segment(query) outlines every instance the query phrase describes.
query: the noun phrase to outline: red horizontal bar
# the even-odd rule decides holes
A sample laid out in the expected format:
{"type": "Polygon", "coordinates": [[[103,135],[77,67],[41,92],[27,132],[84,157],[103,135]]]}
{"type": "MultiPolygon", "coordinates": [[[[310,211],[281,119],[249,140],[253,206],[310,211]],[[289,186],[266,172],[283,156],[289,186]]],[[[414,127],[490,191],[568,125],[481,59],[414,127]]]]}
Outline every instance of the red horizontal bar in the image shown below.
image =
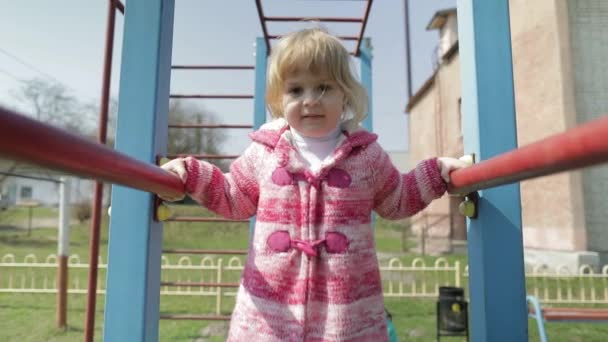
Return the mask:
{"type": "Polygon", "coordinates": [[[171,124],[170,123],[169,128],[201,128],[222,129],[252,129],[254,125],[233,125],[219,124],[215,125],[203,124],[171,124]]]}
{"type": "Polygon", "coordinates": [[[309,21],[328,22],[355,23],[359,23],[363,22],[363,19],[357,18],[333,17],[265,17],[264,19],[265,21],[282,22],[290,22],[309,21]]]}
{"type": "Polygon", "coordinates": [[[79,176],[122,185],[154,193],[165,194],[169,197],[176,197],[184,194],[184,186],[178,178],[152,164],[143,162],[102,145],[83,138],[70,132],[45,124],[0,107],[0,155],[6,158],[30,163],[51,169],[61,171],[79,176]]]}
{"type": "Polygon", "coordinates": [[[171,69],[200,70],[253,70],[256,68],[251,65],[172,65],[171,69]]]}
{"type": "Polygon", "coordinates": [[[182,315],[172,314],[169,314],[165,315],[160,315],[160,319],[169,320],[201,320],[222,321],[230,321],[231,317],[231,316],[206,315],[182,315]]]}
{"type": "Polygon", "coordinates": [[[235,159],[239,157],[239,155],[217,155],[197,154],[171,154],[166,156],[167,158],[172,159],[179,158],[192,157],[196,159],[211,159],[215,160],[220,159],[235,159]]]}
{"type": "Polygon", "coordinates": [[[170,249],[168,250],[163,250],[162,253],[167,254],[190,254],[199,255],[203,254],[216,255],[246,255],[248,251],[244,250],[209,250],[187,249],[170,249]]]}
{"type": "Polygon", "coordinates": [[[229,219],[219,217],[215,218],[216,217],[196,217],[182,216],[178,216],[169,219],[164,222],[222,222],[245,223],[249,223],[249,220],[229,219]]]}
{"type": "Polygon", "coordinates": [[[558,134],[481,162],[470,167],[452,172],[450,176],[454,188],[452,192],[462,194],[470,193],[474,191],[516,182],[542,176],[608,162],[608,116],[603,116],[602,118],[592,121],[558,134]]]}
{"type": "Polygon", "coordinates": [[[191,95],[177,94],[173,94],[169,96],[171,97],[169,98],[191,99],[251,99],[255,97],[252,95],[203,95],[205,94],[199,95],[191,95]]]}
{"type": "MultiPolygon", "coordinates": [[[[543,308],[542,313],[543,319],[547,321],[608,321],[608,310],[599,308],[577,308],[557,307],[552,308],[543,308]]],[[[529,308],[529,313],[534,314],[535,312],[533,308],[529,308]]]]}
{"type": "MultiPolygon", "coordinates": [[[[353,41],[355,41],[359,39],[357,36],[335,36],[342,40],[353,41]]],[[[274,39],[279,39],[283,37],[284,36],[278,35],[269,35],[269,37],[267,38],[274,39]]]]}
{"type": "Polygon", "coordinates": [[[172,286],[195,287],[214,287],[233,288],[237,288],[239,287],[239,283],[220,283],[200,282],[161,282],[160,286],[172,286]]]}

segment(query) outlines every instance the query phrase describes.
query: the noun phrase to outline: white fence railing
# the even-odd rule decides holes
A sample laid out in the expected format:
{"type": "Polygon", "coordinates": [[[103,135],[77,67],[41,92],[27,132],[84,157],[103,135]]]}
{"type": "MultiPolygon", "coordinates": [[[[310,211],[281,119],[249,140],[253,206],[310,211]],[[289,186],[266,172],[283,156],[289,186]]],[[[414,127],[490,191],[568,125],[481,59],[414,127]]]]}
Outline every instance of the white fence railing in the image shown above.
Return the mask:
{"type": "MultiPolygon", "coordinates": [[[[213,284],[238,283],[243,266],[241,257],[232,257],[227,260],[219,257],[183,257],[171,260],[163,255],[161,270],[161,294],[172,296],[201,296],[214,297],[218,313],[224,297],[235,297],[236,288],[213,286],[213,284]],[[187,285],[190,283],[200,283],[197,285],[187,285]]],[[[468,270],[458,262],[450,263],[444,258],[437,258],[431,265],[427,265],[423,259],[417,258],[408,265],[404,265],[401,260],[395,258],[380,266],[385,296],[396,298],[410,297],[427,298],[437,298],[440,286],[468,287],[468,270]]],[[[526,274],[527,292],[536,296],[545,303],[608,304],[608,265],[598,273],[588,266],[582,266],[577,273],[572,273],[566,267],[552,271],[546,268],[535,268],[526,274]]],[[[56,280],[57,256],[49,255],[41,262],[32,254],[25,256],[22,261],[17,261],[14,255],[8,254],[0,258],[0,293],[57,293],[56,280]]],[[[84,294],[87,290],[87,282],[88,263],[83,263],[77,255],[72,255],[68,261],[70,272],[68,294],[84,294]]],[[[99,294],[105,294],[105,271],[108,265],[99,259],[99,282],[97,288],[99,294]]]]}

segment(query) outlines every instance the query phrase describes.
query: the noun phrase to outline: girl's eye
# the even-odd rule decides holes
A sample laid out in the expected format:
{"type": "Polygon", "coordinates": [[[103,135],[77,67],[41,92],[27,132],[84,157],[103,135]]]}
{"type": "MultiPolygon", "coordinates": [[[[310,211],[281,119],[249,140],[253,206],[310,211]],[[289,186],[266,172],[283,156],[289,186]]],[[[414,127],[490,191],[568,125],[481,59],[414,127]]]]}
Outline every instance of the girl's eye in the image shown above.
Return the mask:
{"type": "Polygon", "coordinates": [[[324,92],[331,90],[331,86],[327,84],[321,84],[318,88],[319,91],[324,92]]]}
{"type": "Polygon", "coordinates": [[[298,96],[302,94],[302,88],[300,87],[290,87],[292,88],[288,88],[288,94],[292,95],[293,96],[298,96]]]}

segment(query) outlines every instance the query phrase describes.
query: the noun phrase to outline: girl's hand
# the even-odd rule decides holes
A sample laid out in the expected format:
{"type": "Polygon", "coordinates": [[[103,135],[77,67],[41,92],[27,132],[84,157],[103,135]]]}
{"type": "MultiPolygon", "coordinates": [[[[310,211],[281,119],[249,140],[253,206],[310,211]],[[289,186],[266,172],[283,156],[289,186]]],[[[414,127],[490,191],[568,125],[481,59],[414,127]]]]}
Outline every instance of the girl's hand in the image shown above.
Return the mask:
{"type": "Polygon", "coordinates": [[[450,177],[449,175],[451,171],[457,170],[469,166],[469,164],[461,160],[453,158],[447,157],[437,157],[437,163],[440,170],[441,175],[444,181],[449,184],[450,182],[450,177]]]}
{"type": "MultiPolygon", "coordinates": [[[[184,158],[176,158],[162,165],[161,168],[170,173],[175,175],[185,184],[188,176],[185,163],[184,158]]],[[[158,196],[165,201],[169,201],[170,202],[182,200],[186,195],[182,195],[178,197],[169,197],[162,194],[158,194],[158,196]]]]}

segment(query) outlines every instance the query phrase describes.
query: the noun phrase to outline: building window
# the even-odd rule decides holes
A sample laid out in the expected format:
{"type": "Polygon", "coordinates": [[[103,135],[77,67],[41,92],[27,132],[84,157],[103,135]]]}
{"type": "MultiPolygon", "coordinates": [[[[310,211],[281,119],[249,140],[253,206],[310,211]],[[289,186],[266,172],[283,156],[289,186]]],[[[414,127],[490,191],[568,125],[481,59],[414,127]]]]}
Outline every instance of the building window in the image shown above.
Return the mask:
{"type": "Polygon", "coordinates": [[[20,197],[22,200],[25,199],[31,199],[33,191],[32,192],[32,187],[28,186],[24,186],[20,188],[20,197]]]}

